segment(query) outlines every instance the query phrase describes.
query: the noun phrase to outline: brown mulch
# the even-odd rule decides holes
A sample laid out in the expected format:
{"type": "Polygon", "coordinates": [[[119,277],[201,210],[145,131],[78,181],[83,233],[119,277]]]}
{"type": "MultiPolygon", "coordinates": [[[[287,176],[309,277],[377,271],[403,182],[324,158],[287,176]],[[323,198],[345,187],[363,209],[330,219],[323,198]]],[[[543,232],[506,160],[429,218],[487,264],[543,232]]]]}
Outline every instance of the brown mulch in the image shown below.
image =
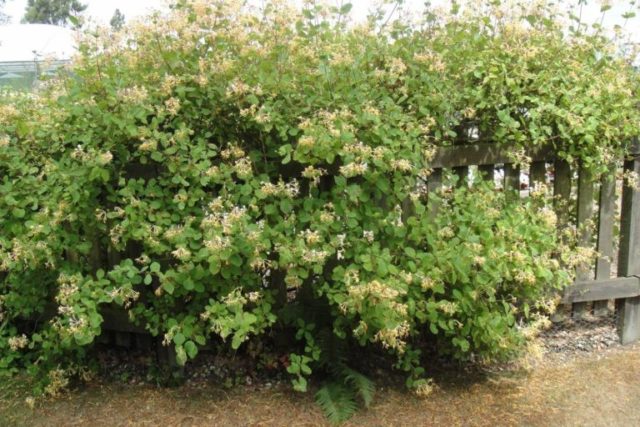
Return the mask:
{"type": "MultiPolygon", "coordinates": [[[[416,426],[421,425],[476,426],[526,425],[537,426],[560,425],[640,425],[640,346],[617,347],[590,353],[566,361],[538,364],[531,371],[521,370],[481,375],[459,371],[436,375],[437,389],[426,399],[419,398],[398,387],[384,388],[378,391],[373,407],[360,412],[346,424],[354,426],[416,426]]],[[[18,387],[0,386],[0,425],[23,426],[313,426],[327,424],[313,400],[313,393],[301,394],[292,392],[287,384],[241,386],[226,390],[214,384],[198,387],[160,388],[145,384],[131,385],[111,383],[93,385],[74,391],[58,399],[39,401],[34,409],[28,408],[24,401],[27,391],[18,387]]]]}

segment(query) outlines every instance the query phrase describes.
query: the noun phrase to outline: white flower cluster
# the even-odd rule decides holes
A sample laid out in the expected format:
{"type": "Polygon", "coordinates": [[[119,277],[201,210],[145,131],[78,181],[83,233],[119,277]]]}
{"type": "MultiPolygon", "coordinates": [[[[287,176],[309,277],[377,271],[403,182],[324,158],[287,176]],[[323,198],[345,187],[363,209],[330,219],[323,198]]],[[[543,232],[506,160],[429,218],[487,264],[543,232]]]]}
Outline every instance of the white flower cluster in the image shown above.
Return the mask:
{"type": "Polygon", "coordinates": [[[409,160],[403,159],[398,159],[400,160],[393,159],[391,162],[391,166],[393,170],[401,172],[410,172],[413,170],[413,166],[409,160]]]}
{"type": "Polygon", "coordinates": [[[321,168],[317,168],[312,165],[308,165],[302,173],[302,176],[308,179],[312,179],[312,185],[317,186],[320,181],[320,177],[326,175],[326,170],[321,168]]]}
{"type": "Polygon", "coordinates": [[[293,199],[299,195],[300,189],[298,181],[294,179],[286,183],[279,181],[277,185],[270,182],[266,182],[262,183],[260,190],[265,196],[272,196],[289,198],[293,199]]]}
{"type": "Polygon", "coordinates": [[[390,348],[396,350],[399,354],[403,354],[406,347],[406,342],[402,340],[410,333],[410,326],[408,322],[404,321],[394,328],[387,328],[379,330],[374,337],[374,341],[380,342],[385,349],[389,349],[390,348]]]}
{"type": "Polygon", "coordinates": [[[557,216],[554,210],[547,206],[545,206],[539,209],[538,214],[542,220],[545,226],[552,229],[555,229],[557,225],[557,216]]]}
{"type": "Polygon", "coordinates": [[[58,278],[57,281],[59,285],[59,289],[55,299],[58,304],[63,306],[69,304],[73,298],[79,291],[79,285],[82,279],[82,278],[79,274],[71,275],[61,273],[58,278]]]}
{"type": "Polygon", "coordinates": [[[303,262],[310,264],[322,264],[326,259],[329,255],[329,252],[324,250],[309,249],[305,249],[302,254],[302,258],[303,262]]]}
{"type": "Polygon", "coordinates": [[[214,229],[221,230],[224,234],[228,235],[232,234],[235,227],[243,223],[247,217],[247,208],[243,206],[234,206],[228,211],[224,211],[224,203],[221,198],[217,198],[213,202],[209,204],[209,209],[210,213],[202,220],[201,227],[205,230],[214,229]]]}
{"type": "Polygon", "coordinates": [[[359,162],[352,162],[340,167],[340,173],[344,176],[348,178],[357,176],[364,175],[368,169],[367,163],[359,162]]]}
{"type": "Polygon", "coordinates": [[[124,308],[129,308],[133,302],[137,301],[140,296],[140,292],[134,290],[129,288],[114,288],[106,293],[110,298],[114,299],[119,298],[117,299],[122,299],[124,308]]]}
{"type": "Polygon", "coordinates": [[[231,241],[229,237],[225,236],[218,236],[216,235],[204,241],[204,246],[212,252],[218,252],[228,248],[231,246],[231,241]]]}
{"type": "Polygon", "coordinates": [[[172,255],[177,259],[181,261],[188,261],[191,257],[192,253],[188,249],[183,246],[181,246],[173,251],[172,250],[172,255]]]}
{"type": "Polygon", "coordinates": [[[17,351],[27,347],[29,343],[27,336],[23,334],[19,336],[14,336],[9,338],[8,341],[9,346],[12,351],[17,351]]]}
{"type": "Polygon", "coordinates": [[[138,86],[134,86],[127,88],[121,89],[117,91],[117,97],[122,101],[126,103],[136,104],[140,104],[147,100],[148,96],[147,88],[138,86]]]}
{"type": "Polygon", "coordinates": [[[369,243],[373,243],[374,239],[375,239],[374,234],[374,232],[370,230],[364,230],[363,233],[363,238],[369,243]]]}

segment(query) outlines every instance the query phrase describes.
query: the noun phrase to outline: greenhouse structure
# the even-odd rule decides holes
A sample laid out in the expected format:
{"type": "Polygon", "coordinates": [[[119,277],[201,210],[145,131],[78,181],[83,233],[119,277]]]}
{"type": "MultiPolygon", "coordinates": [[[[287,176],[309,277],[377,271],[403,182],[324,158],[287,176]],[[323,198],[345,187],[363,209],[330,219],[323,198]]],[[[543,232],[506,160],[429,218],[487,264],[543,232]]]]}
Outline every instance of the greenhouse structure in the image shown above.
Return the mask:
{"type": "Polygon", "coordinates": [[[68,29],[51,25],[31,24],[7,25],[0,26],[0,88],[7,88],[23,90],[31,90],[40,82],[56,72],[67,63],[75,52],[75,44],[72,31],[68,29]]]}

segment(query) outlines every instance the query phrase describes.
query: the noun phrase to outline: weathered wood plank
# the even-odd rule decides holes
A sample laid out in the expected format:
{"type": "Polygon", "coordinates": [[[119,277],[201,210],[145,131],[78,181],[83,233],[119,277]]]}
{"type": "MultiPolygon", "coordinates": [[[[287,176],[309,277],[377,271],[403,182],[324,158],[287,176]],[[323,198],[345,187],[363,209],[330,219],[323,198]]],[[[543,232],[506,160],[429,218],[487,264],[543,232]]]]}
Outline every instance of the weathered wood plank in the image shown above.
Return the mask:
{"type": "Polygon", "coordinates": [[[119,347],[121,347],[130,348],[131,346],[132,340],[131,333],[127,332],[116,331],[115,334],[115,345],[119,347]]]}
{"type": "MultiPolygon", "coordinates": [[[[562,233],[569,224],[571,205],[570,201],[571,189],[571,172],[570,165],[564,160],[557,159],[554,164],[554,177],[553,181],[554,189],[554,207],[557,217],[557,223],[558,231],[562,233]]],[[[563,320],[563,315],[559,312],[552,317],[552,321],[559,321],[563,320]]],[[[561,234],[561,238],[565,237],[561,234]]]]}
{"type": "Polygon", "coordinates": [[[102,330],[110,330],[122,332],[145,334],[149,332],[144,327],[133,324],[130,320],[125,310],[111,307],[100,307],[100,313],[103,318],[102,330]]]}
{"type": "MultiPolygon", "coordinates": [[[[626,183],[623,187],[621,215],[620,244],[618,271],[618,276],[627,276],[640,274],[640,192],[632,186],[626,183]]],[[[632,160],[625,161],[625,171],[633,173],[640,174],[640,158],[636,158],[632,160]]]]}
{"type": "Polygon", "coordinates": [[[576,282],[564,290],[563,303],[574,303],[623,298],[627,298],[640,296],[640,278],[635,276],[629,277],[622,277],[599,280],[590,280],[583,282],[576,282]]]}
{"type": "MultiPolygon", "coordinates": [[[[618,268],[618,275],[623,276],[640,275],[640,191],[626,182],[623,187],[621,217],[620,244],[618,268]]],[[[640,339],[640,296],[616,301],[616,307],[618,311],[618,333],[623,344],[631,343],[640,339]]],[[[640,157],[634,157],[625,161],[624,168],[627,173],[640,174],[640,157]]],[[[637,139],[634,143],[634,152],[639,152],[637,139]]]]}
{"type": "Polygon", "coordinates": [[[624,345],[638,341],[640,338],[640,296],[616,300],[616,308],[618,311],[618,319],[617,328],[621,343],[624,345]]]}
{"type": "Polygon", "coordinates": [[[147,333],[148,334],[135,334],[135,340],[136,348],[140,350],[149,351],[152,349],[152,339],[151,335],[147,333]]]}
{"type": "MultiPolygon", "coordinates": [[[[611,265],[614,254],[614,239],[615,204],[616,200],[615,189],[615,165],[612,165],[610,172],[602,177],[600,183],[597,236],[597,245],[598,257],[596,261],[596,267],[595,276],[596,280],[601,280],[610,278],[611,274],[611,265]]],[[[607,301],[595,301],[593,309],[595,315],[600,316],[608,314],[609,310],[607,301]]]]}
{"type": "Polygon", "coordinates": [[[434,169],[427,179],[428,202],[427,202],[429,214],[433,216],[437,215],[439,208],[439,200],[437,200],[438,194],[437,194],[442,187],[443,181],[443,173],[442,169],[438,168],[434,169]]]}
{"type": "Polygon", "coordinates": [[[504,189],[511,192],[520,190],[520,168],[512,163],[504,164],[504,189]]]}
{"type": "MultiPolygon", "coordinates": [[[[578,238],[578,245],[582,247],[591,247],[592,234],[590,228],[593,218],[593,209],[594,187],[592,174],[586,169],[581,167],[579,171],[578,182],[577,224],[579,233],[578,238]]],[[[588,303],[575,303],[572,308],[572,314],[574,318],[582,318],[588,311],[588,303]]],[[[591,279],[591,270],[590,266],[579,266],[576,272],[576,277],[577,281],[586,281],[591,279]]]]}
{"type": "Polygon", "coordinates": [[[556,160],[554,166],[554,200],[555,208],[558,218],[558,228],[563,229],[569,224],[571,205],[570,201],[571,189],[571,171],[569,163],[564,160],[556,160]]]}
{"type": "Polygon", "coordinates": [[[530,167],[529,184],[530,189],[536,184],[542,184],[546,183],[546,165],[544,161],[538,161],[536,162],[532,162],[530,167]]]}
{"type": "MultiPolygon", "coordinates": [[[[482,143],[480,144],[475,144],[441,147],[437,149],[436,154],[432,160],[430,166],[436,168],[451,168],[461,166],[501,164],[509,163],[513,161],[510,154],[515,149],[512,146],[489,143],[482,143]]],[[[539,147],[526,153],[529,156],[535,161],[551,160],[555,157],[551,146],[546,147],[539,147]]]]}
{"type": "Polygon", "coordinates": [[[616,200],[615,189],[615,167],[608,175],[602,177],[600,186],[597,243],[598,257],[596,263],[596,279],[602,279],[609,278],[611,274],[611,265],[614,254],[614,238],[615,204],[616,200]]]}

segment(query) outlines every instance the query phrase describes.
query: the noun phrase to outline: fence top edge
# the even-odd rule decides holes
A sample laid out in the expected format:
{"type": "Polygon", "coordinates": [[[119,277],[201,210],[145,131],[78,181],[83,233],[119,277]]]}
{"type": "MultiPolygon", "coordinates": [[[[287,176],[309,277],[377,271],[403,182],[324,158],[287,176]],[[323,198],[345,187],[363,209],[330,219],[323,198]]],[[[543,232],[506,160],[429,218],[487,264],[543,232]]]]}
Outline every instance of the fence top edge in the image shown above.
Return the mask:
{"type": "MultiPolygon", "coordinates": [[[[435,155],[431,162],[431,167],[436,168],[447,168],[463,166],[483,165],[513,163],[513,159],[510,155],[516,147],[513,145],[504,145],[493,143],[477,143],[461,145],[437,147],[435,155]]],[[[526,156],[531,157],[532,161],[549,161],[553,160],[557,157],[553,146],[550,145],[537,147],[533,149],[525,151],[526,156]]]]}

